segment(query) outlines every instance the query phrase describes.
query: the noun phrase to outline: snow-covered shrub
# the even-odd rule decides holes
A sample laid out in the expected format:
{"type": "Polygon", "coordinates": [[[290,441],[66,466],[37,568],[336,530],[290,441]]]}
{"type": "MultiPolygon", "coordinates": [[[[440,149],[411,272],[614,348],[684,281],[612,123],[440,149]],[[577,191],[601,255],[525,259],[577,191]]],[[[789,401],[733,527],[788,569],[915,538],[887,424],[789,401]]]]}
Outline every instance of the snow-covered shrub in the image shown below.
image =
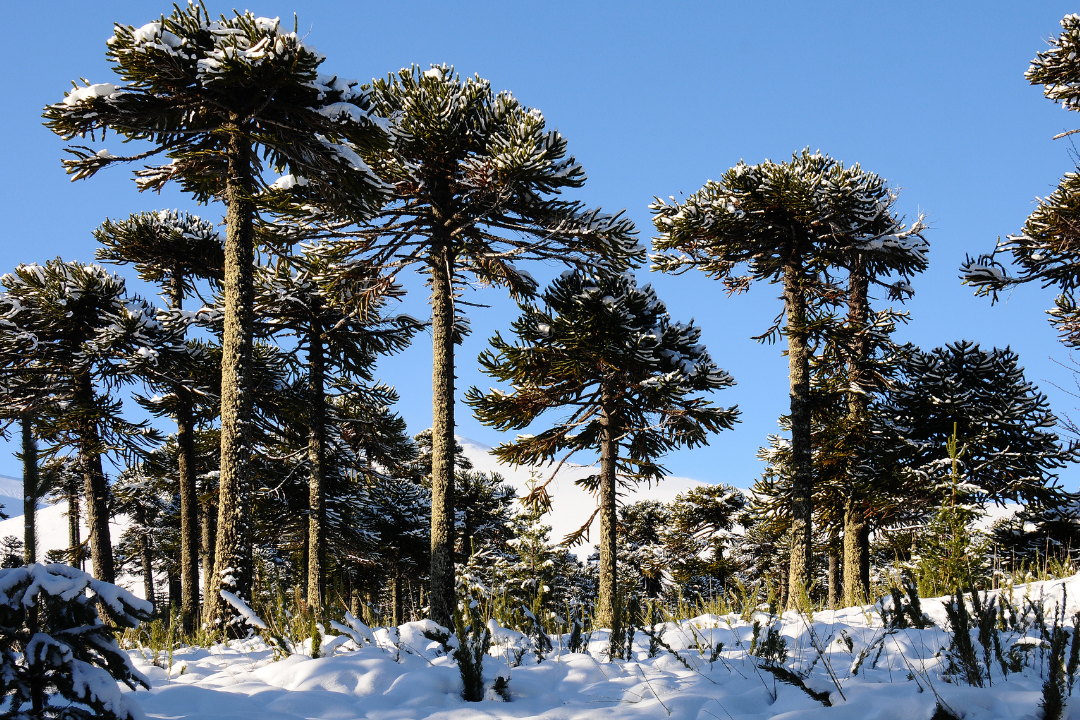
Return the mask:
{"type": "Polygon", "coordinates": [[[491,645],[491,632],[483,617],[477,600],[466,594],[459,603],[454,616],[458,645],[455,656],[463,683],[463,696],[466,701],[478,702],[484,699],[483,670],[483,660],[491,645]]]}
{"type": "Polygon", "coordinates": [[[140,685],[149,688],[148,680],[132,666],[131,661],[115,642],[115,628],[100,619],[99,607],[118,628],[134,628],[149,617],[153,606],[119,587],[97,580],[85,572],[66,565],[34,565],[0,570],[0,683],[2,716],[23,719],[40,718],[137,720],[143,716],[137,704],[118,687],[118,681],[133,689],[140,685]]]}

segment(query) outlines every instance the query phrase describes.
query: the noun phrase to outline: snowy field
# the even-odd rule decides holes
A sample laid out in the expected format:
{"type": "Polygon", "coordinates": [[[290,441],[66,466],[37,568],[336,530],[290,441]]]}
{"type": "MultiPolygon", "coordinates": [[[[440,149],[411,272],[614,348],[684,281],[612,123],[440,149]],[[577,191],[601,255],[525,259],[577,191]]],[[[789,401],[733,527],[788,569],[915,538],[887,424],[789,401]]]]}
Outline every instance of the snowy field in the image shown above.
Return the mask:
{"type": "MultiPolygon", "coordinates": [[[[782,667],[830,705],[778,677],[763,658],[748,655],[753,626],[735,616],[702,616],[680,624],[666,623],[663,639],[678,655],[662,650],[650,658],[648,636],[636,635],[632,660],[606,661],[607,635],[594,634],[587,653],[567,653],[565,635],[540,663],[528,652],[518,667],[510,667],[517,634],[504,630],[484,663],[485,679],[509,676],[509,702],[490,691],[482,703],[465,703],[458,670],[439,645],[423,636],[424,622],[374,631],[375,644],[358,643],[344,635],[324,637],[323,659],[299,653],[275,662],[272,651],[259,639],[175,652],[170,673],[167,658],[160,657],[156,667],[148,651],[130,650],[137,667],[151,679],[152,689],[135,694],[149,718],[294,720],[300,718],[444,719],[503,718],[599,719],[604,718],[757,719],[930,720],[939,701],[967,720],[1039,718],[1044,659],[1037,647],[1038,629],[1001,632],[1002,647],[1025,648],[1026,667],[1005,677],[994,661],[987,688],[970,687],[947,676],[949,635],[942,602],[925,599],[923,609],[937,625],[926,630],[883,628],[879,607],[816,613],[812,636],[804,619],[791,611],[775,621],[789,648],[782,667]],[[814,647],[824,646],[824,659],[814,647]],[[724,645],[713,658],[716,643],[724,645]]],[[[1013,588],[1013,602],[1022,608],[1026,600],[1042,601],[1049,611],[1067,594],[1067,617],[1080,609],[1080,577],[1013,588]]],[[[759,612],[754,618],[767,625],[771,618],[759,612]]],[[[1064,717],[1080,718],[1080,704],[1076,709],[1064,717]]]]}

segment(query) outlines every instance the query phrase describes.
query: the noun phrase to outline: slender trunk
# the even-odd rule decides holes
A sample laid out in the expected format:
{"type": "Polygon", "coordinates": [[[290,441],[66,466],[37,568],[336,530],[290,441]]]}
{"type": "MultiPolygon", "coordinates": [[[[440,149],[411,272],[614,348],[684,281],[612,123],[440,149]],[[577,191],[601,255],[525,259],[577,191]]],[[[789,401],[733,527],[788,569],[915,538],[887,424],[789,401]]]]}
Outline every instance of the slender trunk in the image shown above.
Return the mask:
{"type": "Polygon", "coordinates": [[[250,460],[249,442],[252,401],[249,385],[253,322],[254,206],[250,199],[252,188],[250,143],[234,125],[228,129],[228,172],[226,180],[227,228],[225,248],[224,307],[220,425],[221,439],[219,505],[214,571],[204,607],[204,618],[212,627],[226,624],[236,616],[231,606],[222,599],[219,590],[226,589],[249,601],[252,577],[250,460]]]}
{"type": "Polygon", "coordinates": [[[788,580],[787,607],[793,607],[808,587],[812,572],[812,501],[813,479],[811,435],[809,352],[807,326],[807,305],[802,284],[802,265],[793,263],[786,269],[784,290],[786,306],[789,363],[792,464],[792,524],[790,570],[788,580]]]}
{"type": "Polygon", "coordinates": [[[201,542],[200,555],[203,578],[203,600],[209,597],[211,578],[213,572],[216,537],[215,527],[216,523],[216,515],[211,504],[207,503],[202,507],[201,520],[201,542]]]}
{"type": "Polygon", "coordinates": [[[597,626],[609,628],[613,633],[618,631],[620,620],[617,579],[617,519],[616,466],[618,455],[617,437],[618,433],[610,408],[613,402],[611,389],[605,383],[602,393],[600,480],[600,517],[601,521],[599,575],[599,595],[597,613],[597,626]]]}
{"type": "Polygon", "coordinates": [[[23,477],[24,547],[24,559],[27,565],[37,562],[36,523],[36,505],[41,493],[38,465],[38,453],[36,441],[33,435],[33,421],[30,414],[24,414],[20,419],[21,426],[23,477]]]}
{"type": "Polygon", "coordinates": [[[81,569],[83,565],[81,557],[80,517],[78,487],[76,483],[70,482],[67,487],[68,519],[69,543],[69,561],[73,567],[81,569]]]}
{"type": "Polygon", "coordinates": [[[75,377],[74,405],[85,414],[81,423],[79,445],[79,459],[82,466],[89,532],[89,546],[95,579],[111,583],[115,582],[114,562],[109,525],[108,488],[101,463],[101,445],[96,422],[93,418],[95,400],[89,374],[83,370],[75,377]]]}
{"type": "Polygon", "coordinates": [[[325,577],[325,524],[326,520],[324,478],[325,408],[324,385],[324,350],[321,325],[315,320],[311,326],[308,339],[308,363],[309,367],[308,384],[308,416],[309,436],[308,440],[309,486],[307,596],[310,608],[318,615],[324,605],[325,577]]]}
{"type": "Polygon", "coordinates": [[[455,535],[454,460],[454,345],[453,340],[454,308],[452,270],[455,260],[447,241],[432,249],[430,257],[433,348],[432,390],[433,394],[431,552],[430,591],[430,614],[432,620],[446,627],[453,627],[453,614],[455,607],[454,547],[455,535]]]}
{"type": "Polygon", "coordinates": [[[844,583],[844,605],[850,607],[867,601],[869,597],[869,563],[868,548],[869,530],[864,515],[863,506],[850,498],[845,504],[844,521],[844,558],[843,563],[844,583]]]}
{"type": "Polygon", "coordinates": [[[403,614],[402,579],[400,569],[400,565],[396,557],[395,560],[393,570],[392,582],[391,586],[393,623],[394,628],[404,623],[403,614]]]}
{"type": "Polygon", "coordinates": [[[148,528],[146,527],[145,512],[142,507],[138,507],[135,512],[135,518],[136,525],[140,530],[139,539],[145,599],[156,609],[156,602],[152,562],[152,551],[148,528]]]}
{"type": "MultiPolygon", "coordinates": [[[[848,358],[848,384],[851,389],[847,394],[848,415],[847,420],[848,444],[850,450],[855,451],[864,441],[866,416],[869,400],[865,392],[856,392],[853,388],[865,388],[868,382],[866,367],[869,344],[863,332],[869,315],[868,289],[869,281],[864,259],[859,255],[850,268],[848,283],[848,329],[856,333],[852,338],[848,358]]],[[[860,479],[853,476],[849,465],[848,478],[848,497],[845,504],[845,540],[844,544],[845,604],[850,606],[869,598],[869,561],[868,544],[869,532],[865,514],[865,502],[862,496],[860,479]]]]}
{"type": "MultiPolygon", "coordinates": [[[[199,609],[199,537],[198,504],[195,467],[193,404],[191,393],[183,384],[178,383],[173,387],[177,400],[176,418],[181,512],[181,568],[182,596],[181,615],[182,627],[187,634],[193,632],[199,609]]],[[[174,270],[171,277],[170,305],[173,310],[182,310],[184,276],[181,270],[174,270]]]]}
{"type": "Polygon", "coordinates": [[[839,542],[839,538],[834,534],[830,541],[828,559],[828,604],[831,609],[837,608],[841,597],[841,566],[839,542]]]}

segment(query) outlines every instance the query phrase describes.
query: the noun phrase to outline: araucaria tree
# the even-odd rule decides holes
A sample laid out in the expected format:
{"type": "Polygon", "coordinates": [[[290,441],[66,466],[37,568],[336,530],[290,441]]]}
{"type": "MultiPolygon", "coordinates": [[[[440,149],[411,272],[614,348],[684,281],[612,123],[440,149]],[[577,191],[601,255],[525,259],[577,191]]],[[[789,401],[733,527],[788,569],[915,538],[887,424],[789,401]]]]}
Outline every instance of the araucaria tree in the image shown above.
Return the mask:
{"type": "Polygon", "coordinates": [[[607,263],[618,269],[644,257],[630,220],[586,209],[580,202],[558,198],[562,190],[580,187],[586,178],[578,162],[566,153],[566,141],[558,132],[547,128],[542,113],[520,104],[509,92],[493,93],[488,82],[478,77],[460,79],[449,66],[435,66],[425,72],[414,66],[371,84],[372,111],[390,120],[390,148],[363,155],[371,167],[393,187],[393,200],[353,243],[340,243],[390,273],[419,262],[430,278],[433,346],[433,398],[431,616],[438,623],[451,627],[454,608],[454,348],[461,282],[470,274],[482,284],[505,287],[515,299],[532,295],[537,287],[529,275],[515,268],[514,262],[532,259],[553,260],[579,266],[607,263]]]}
{"type": "Polygon", "coordinates": [[[50,414],[42,434],[58,445],[76,448],[84,481],[90,547],[95,577],[108,583],[115,580],[112,545],[109,530],[109,491],[102,465],[102,455],[111,450],[136,447],[154,438],[147,427],[122,419],[120,401],[111,397],[112,392],[158,361],[159,356],[182,350],[181,340],[173,328],[160,322],[156,309],[127,292],[124,280],[98,266],[64,262],[58,259],[43,265],[23,265],[1,279],[5,291],[0,294],[0,344],[7,345],[10,337],[32,337],[34,349],[26,355],[26,369],[48,375],[59,402],[66,403],[66,413],[50,414]]]}
{"type": "Polygon", "coordinates": [[[256,279],[256,304],[270,329],[295,336],[299,348],[306,352],[306,407],[304,412],[308,433],[307,467],[309,492],[307,548],[307,603],[317,614],[324,607],[326,551],[326,468],[335,438],[327,436],[335,429],[334,407],[327,399],[338,394],[363,392],[355,383],[372,381],[375,362],[379,355],[395,353],[407,347],[421,323],[406,315],[381,316],[381,302],[358,304],[368,290],[364,269],[330,264],[318,245],[307,246],[303,254],[260,271],[256,279]]]}
{"type": "MultiPolygon", "coordinates": [[[[133,264],[142,280],[158,284],[173,314],[172,320],[182,332],[185,321],[182,311],[185,298],[194,291],[196,281],[220,281],[224,271],[223,243],[213,224],[187,213],[163,210],[136,214],[122,221],[106,220],[94,234],[102,246],[95,252],[98,259],[117,264],[133,264]]],[[[178,453],[179,492],[181,503],[181,543],[182,621],[187,632],[193,631],[199,607],[199,531],[194,442],[196,406],[195,399],[201,388],[188,353],[175,353],[169,358],[175,361],[155,368],[146,379],[155,392],[155,404],[174,418],[177,427],[176,438],[178,453]]],[[[188,347],[190,353],[200,354],[201,348],[197,343],[188,347]]]]}
{"type": "MultiPolygon", "coordinates": [[[[1019,234],[1007,236],[1005,241],[1000,240],[992,253],[966,259],[960,270],[965,283],[975,286],[977,295],[987,295],[995,302],[1000,291],[1019,284],[1035,282],[1045,287],[1055,287],[1062,293],[1055,299],[1055,308],[1049,311],[1051,323],[1059,330],[1063,342],[1070,347],[1080,347],[1080,307],[1076,294],[1080,284],[1080,172],[1069,172],[1062,178],[1056,190],[1049,196],[1040,200],[1019,234]],[[996,256],[999,252],[1010,256],[1018,272],[1011,276],[996,256]]],[[[1024,75],[1032,85],[1043,85],[1045,97],[1071,111],[1080,111],[1080,16],[1071,13],[1061,20],[1062,33],[1049,41],[1050,48],[1038,54],[1024,75]]],[[[1074,130],[1056,137],[1078,132],[1074,130]]]]}
{"type": "Polygon", "coordinates": [[[68,148],[73,157],[63,163],[74,179],[89,177],[107,165],[165,155],[169,162],[135,172],[140,189],[157,189],[174,179],[200,202],[223,200],[227,209],[223,288],[225,298],[221,404],[221,472],[215,573],[204,611],[205,619],[219,623],[233,614],[217,591],[218,585],[248,598],[251,579],[249,438],[252,398],[248,384],[252,342],[252,274],[256,244],[255,219],[258,208],[284,213],[301,213],[299,205],[333,208],[333,212],[355,220],[369,214],[383,201],[385,186],[372,175],[356,151],[383,143],[386,137],[365,111],[364,95],[354,90],[354,83],[318,72],[323,57],[273,20],[246,13],[213,20],[195,2],[138,28],[117,24],[105,52],[124,84],[103,83],[76,87],[60,102],[45,108],[45,125],[67,140],[110,130],[127,140],[146,141],[149,147],[140,154],[124,157],[80,145],[68,148]],[[287,175],[267,188],[262,176],[263,165],[287,175]]]}
{"type": "MultiPolygon", "coordinates": [[[[522,466],[550,462],[583,450],[600,451],[600,473],[585,481],[598,494],[601,523],[600,594],[596,618],[598,625],[617,629],[620,621],[616,581],[617,487],[659,481],[666,472],[657,460],[669,450],[706,444],[709,434],[734,426],[739,410],[714,407],[699,394],[734,385],[732,377],[717,367],[699,340],[701,331],[692,324],[673,322],[651,286],[638,287],[631,274],[564,273],[542,294],[543,308],[527,305],[512,327],[519,341],[511,345],[498,334],[490,340],[492,347],[478,359],[485,373],[513,387],[513,392],[468,390],[467,399],[479,420],[502,431],[527,427],[549,409],[567,409],[568,417],[537,435],[524,435],[493,450],[502,461],[522,466]]],[[[543,485],[533,489],[533,498],[543,501],[543,485]]]]}
{"type": "Polygon", "coordinates": [[[729,292],[744,292],[755,279],[783,284],[784,311],[762,338],[773,339],[780,330],[788,338],[793,491],[792,496],[792,541],[788,598],[796,598],[811,578],[813,473],[811,451],[809,342],[812,330],[830,303],[843,296],[832,274],[839,268],[850,267],[857,256],[872,264],[881,253],[917,256],[925,250],[921,222],[907,229],[891,210],[892,196],[884,180],[856,165],[846,166],[826,155],[804,150],[785,163],[738,164],[681,203],[657,199],[651,207],[656,228],[654,269],[678,274],[694,267],[723,282],[729,292]],[[734,274],[745,267],[747,275],[734,274]]]}

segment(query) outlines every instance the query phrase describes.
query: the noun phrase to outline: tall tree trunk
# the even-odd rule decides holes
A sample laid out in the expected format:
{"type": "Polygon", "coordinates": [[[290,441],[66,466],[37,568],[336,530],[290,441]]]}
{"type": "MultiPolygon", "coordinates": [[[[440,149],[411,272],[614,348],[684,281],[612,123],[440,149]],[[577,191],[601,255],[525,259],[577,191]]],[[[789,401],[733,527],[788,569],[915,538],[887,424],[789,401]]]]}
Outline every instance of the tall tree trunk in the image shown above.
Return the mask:
{"type": "Polygon", "coordinates": [[[845,504],[844,521],[844,559],[843,563],[844,581],[844,605],[849,607],[868,601],[869,595],[869,556],[868,549],[869,529],[865,519],[862,505],[850,497],[845,504]]]}
{"type": "Polygon", "coordinates": [[[148,529],[146,525],[145,512],[142,507],[136,507],[135,518],[136,526],[141,529],[139,536],[141,563],[144,582],[144,591],[145,599],[156,609],[156,603],[152,559],[152,551],[148,529]]]}
{"type": "Polygon", "coordinates": [[[72,566],[81,569],[83,565],[81,558],[80,515],[79,504],[78,487],[76,483],[70,482],[67,487],[68,521],[70,562],[72,566]]]}
{"type": "Polygon", "coordinates": [[[430,618],[444,627],[453,627],[453,614],[456,605],[454,567],[455,517],[454,479],[454,344],[453,340],[454,310],[452,271],[455,260],[448,240],[432,249],[430,256],[433,351],[432,391],[433,397],[432,462],[431,566],[430,579],[430,618]]]}
{"type": "Polygon", "coordinates": [[[613,634],[619,631],[620,615],[617,597],[618,593],[617,576],[617,470],[618,446],[617,441],[618,429],[610,411],[613,401],[611,389],[605,384],[602,389],[601,412],[600,505],[601,530],[600,535],[599,593],[597,612],[597,626],[609,628],[613,634]]]}
{"type": "Polygon", "coordinates": [[[21,457],[23,466],[23,501],[24,523],[24,559],[27,565],[37,562],[36,506],[41,493],[38,465],[38,453],[37,444],[33,434],[33,420],[28,412],[20,418],[22,447],[21,457]]]}
{"type": "Polygon", "coordinates": [[[324,386],[325,364],[322,328],[318,321],[314,321],[311,326],[308,339],[308,399],[309,429],[308,448],[309,478],[307,601],[314,613],[319,614],[324,604],[326,551],[325,542],[325,525],[326,519],[324,477],[325,437],[325,405],[324,386]]]}
{"type": "Polygon", "coordinates": [[[224,310],[224,330],[222,352],[221,408],[221,441],[219,503],[214,571],[204,609],[204,618],[210,626],[222,626],[234,618],[233,609],[221,598],[219,590],[226,589],[249,601],[252,577],[250,457],[249,443],[252,402],[249,379],[252,351],[254,241],[250,143],[237,126],[228,127],[228,176],[226,180],[227,228],[225,247],[224,310]]]}
{"type": "Polygon", "coordinates": [[[792,463],[792,526],[790,568],[788,582],[787,606],[792,608],[808,587],[812,573],[812,502],[813,480],[811,432],[809,354],[807,325],[807,302],[802,285],[803,273],[801,265],[793,263],[785,270],[784,289],[787,317],[786,333],[788,337],[792,463]]]}
{"type": "MultiPolygon", "coordinates": [[[[181,620],[185,633],[193,632],[199,609],[199,539],[198,504],[195,467],[193,404],[191,393],[183,384],[177,383],[174,387],[177,403],[176,415],[179,477],[181,509],[181,571],[182,593],[181,620]]],[[[183,304],[183,287],[184,277],[182,271],[174,270],[170,279],[170,304],[172,309],[181,311],[183,304]]]]}
{"type": "MultiPolygon", "coordinates": [[[[864,258],[860,254],[849,269],[848,289],[848,329],[854,333],[848,355],[847,432],[849,449],[853,450],[864,442],[867,410],[869,402],[866,392],[857,392],[855,388],[868,389],[867,367],[869,344],[863,332],[869,316],[869,303],[868,296],[869,280],[864,258]]],[[[844,544],[845,604],[849,606],[869,598],[869,531],[865,516],[865,501],[860,490],[863,483],[852,475],[853,466],[849,465],[848,476],[848,497],[845,506],[845,540],[844,544]]]]}
{"type": "Polygon", "coordinates": [[[402,577],[398,558],[395,556],[393,567],[393,571],[391,587],[392,603],[392,622],[394,627],[400,626],[404,621],[403,616],[404,606],[402,594],[402,577]]]}
{"type": "Polygon", "coordinates": [[[95,578],[108,583],[115,583],[115,571],[109,524],[109,511],[108,506],[109,488],[102,467],[100,438],[94,416],[95,400],[89,372],[79,372],[75,379],[74,404],[83,414],[84,418],[80,421],[79,458],[83,474],[89,532],[89,546],[95,578]]]}
{"type": "Polygon", "coordinates": [[[828,558],[828,604],[831,609],[836,609],[842,596],[841,592],[841,579],[840,540],[834,531],[833,537],[830,540],[828,558]]]}
{"type": "Polygon", "coordinates": [[[213,573],[216,536],[215,528],[216,524],[216,516],[210,503],[206,503],[202,508],[200,528],[201,533],[200,554],[201,565],[203,576],[203,597],[205,602],[210,593],[211,578],[213,573]]]}

